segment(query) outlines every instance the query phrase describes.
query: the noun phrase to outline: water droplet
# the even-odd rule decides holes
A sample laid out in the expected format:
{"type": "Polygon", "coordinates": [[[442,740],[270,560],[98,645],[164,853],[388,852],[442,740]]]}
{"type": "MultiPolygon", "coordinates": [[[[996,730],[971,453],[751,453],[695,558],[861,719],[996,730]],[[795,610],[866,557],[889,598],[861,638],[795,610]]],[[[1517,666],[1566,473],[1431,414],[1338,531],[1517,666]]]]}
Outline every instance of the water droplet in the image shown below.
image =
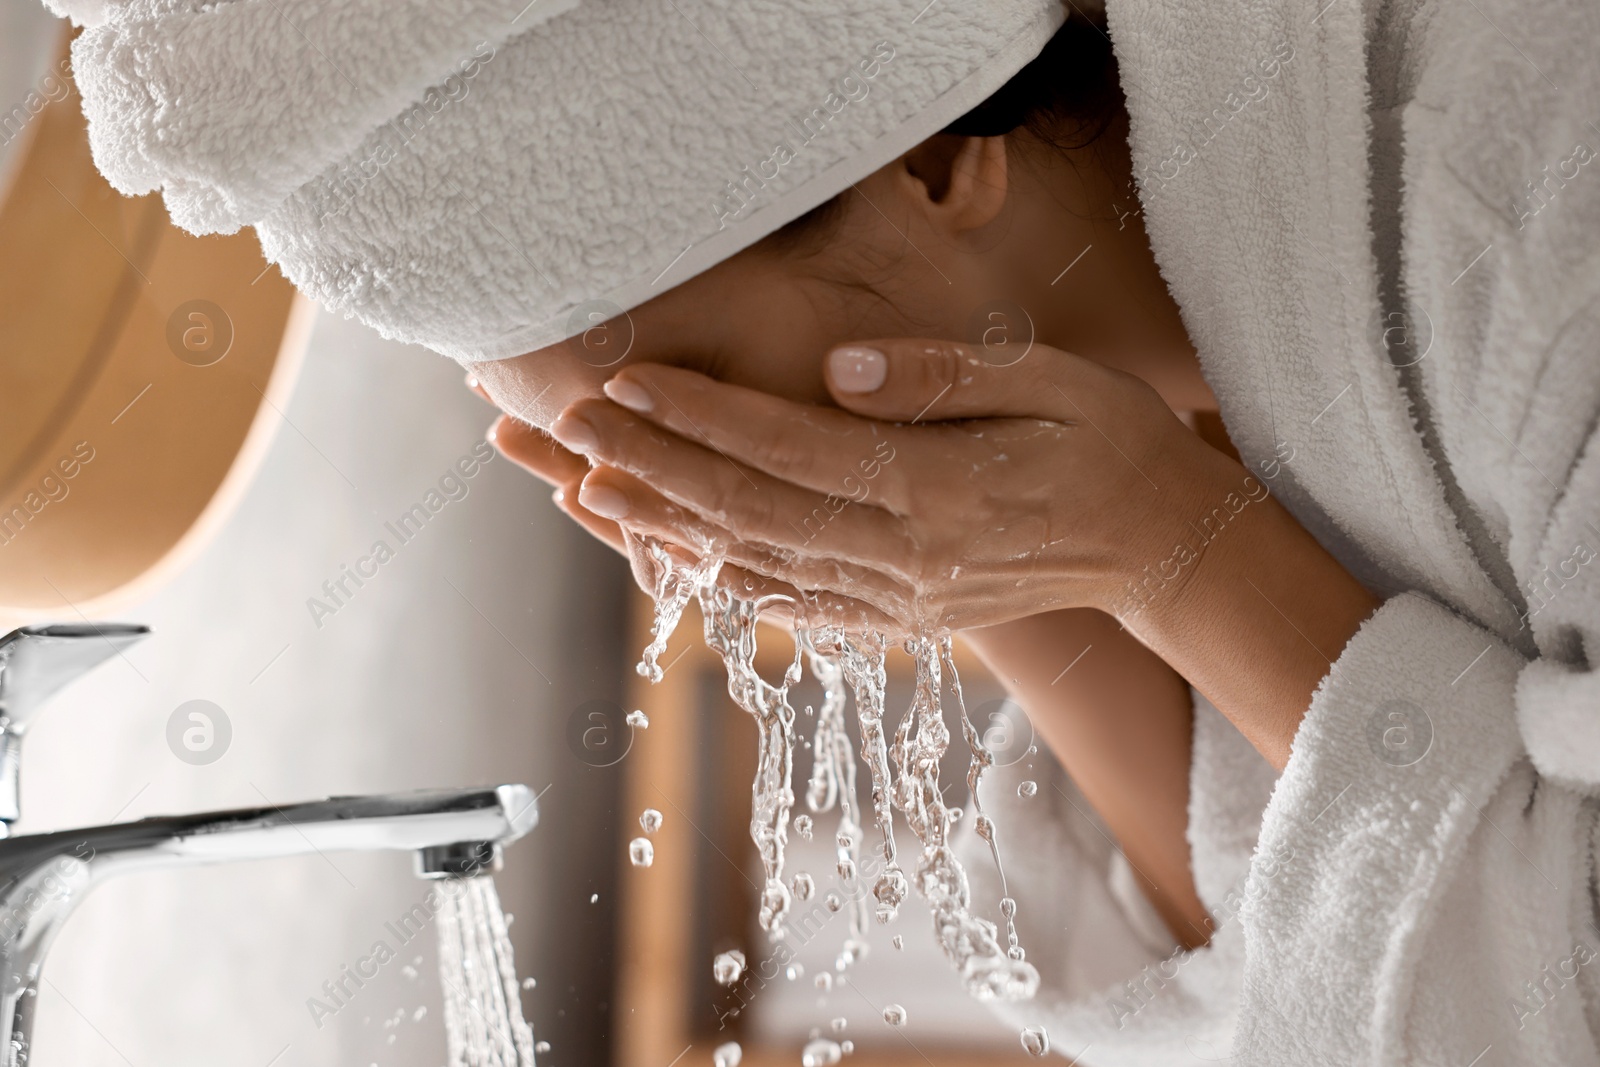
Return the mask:
{"type": "Polygon", "coordinates": [[[1026,957],[1025,950],[1019,945],[1013,944],[1008,948],[1007,953],[1008,957],[1015,961],[1023,961],[1026,957]]]}
{"type": "Polygon", "coordinates": [[[854,1050],[854,1046],[853,1041],[847,1039],[840,1043],[840,1047],[842,1055],[850,1055],[854,1050]]]}
{"type": "Polygon", "coordinates": [[[535,1043],[535,1052],[542,1055],[547,1053],[551,1050],[550,1042],[541,1040],[535,1043]]]}
{"type": "Polygon", "coordinates": [[[637,867],[648,867],[652,865],[654,857],[654,851],[652,842],[643,836],[631,840],[629,847],[630,862],[637,867]]]}
{"type": "Polygon", "coordinates": [[[833,977],[831,973],[824,971],[818,973],[815,977],[814,984],[818,990],[825,992],[831,991],[833,984],[833,977]]]}
{"type": "Polygon", "coordinates": [[[713,1053],[713,1067],[738,1067],[742,1058],[742,1048],[738,1042],[728,1042],[717,1047],[713,1053]]]}
{"type": "Polygon", "coordinates": [[[893,947],[898,950],[903,950],[903,935],[895,935],[892,940],[893,947]]]}
{"type": "Polygon", "coordinates": [[[782,940],[785,936],[781,921],[783,915],[788,911],[790,904],[790,893],[786,886],[780,881],[773,879],[767,882],[763,890],[758,913],[758,922],[762,929],[768,930],[774,940],[782,940]]]}
{"type": "Polygon", "coordinates": [[[529,990],[536,988],[537,984],[536,979],[530,977],[524,979],[521,984],[522,989],[529,990]]]}
{"type": "Polygon", "coordinates": [[[812,836],[812,832],[813,820],[809,815],[801,814],[796,816],[793,822],[794,827],[798,835],[805,840],[810,840],[812,836]]]}
{"type": "Polygon", "coordinates": [[[642,813],[639,820],[641,827],[646,834],[653,834],[661,828],[663,820],[661,812],[652,808],[647,808],[642,813]]]}
{"type": "Polygon", "coordinates": [[[599,897],[599,893],[592,893],[590,899],[590,903],[593,904],[598,903],[599,897]]]}
{"type": "Polygon", "coordinates": [[[949,817],[952,824],[959,823],[964,815],[964,809],[960,806],[949,808],[949,817]]]}
{"type": "Polygon", "coordinates": [[[974,832],[982,839],[988,842],[992,842],[994,838],[994,825],[991,819],[985,814],[978,814],[974,824],[974,832]]]}
{"type": "Polygon", "coordinates": [[[854,862],[848,857],[841,857],[837,864],[837,870],[841,881],[847,882],[853,880],[856,874],[856,868],[854,862]]]}
{"type": "Polygon", "coordinates": [[[848,1022],[846,1018],[842,1017],[835,1017],[830,1022],[830,1026],[834,1033],[841,1033],[848,1027],[848,1022]]]}
{"type": "Polygon", "coordinates": [[[1030,780],[1019,783],[1017,791],[1019,796],[1023,798],[1030,798],[1036,795],[1038,789],[1037,782],[1030,780]]]}
{"type": "Polygon", "coordinates": [[[890,1004],[885,1006],[882,1013],[884,1021],[888,1024],[896,1027],[903,1026],[907,1020],[906,1008],[898,1004],[890,1004]]]}
{"type": "Polygon", "coordinates": [[[830,912],[837,912],[841,910],[843,902],[838,894],[830,891],[825,898],[825,905],[830,912]]]}
{"type": "Polygon", "coordinates": [[[1010,897],[1003,897],[1000,902],[1000,908],[1002,916],[1007,919],[1014,918],[1016,911],[1016,901],[1010,897]]]}
{"type": "Polygon", "coordinates": [[[842,1050],[839,1044],[831,1040],[818,1038],[809,1042],[803,1047],[801,1061],[802,1067],[830,1067],[839,1063],[842,1057],[842,1050]]]}
{"type": "Polygon", "coordinates": [[[1026,1028],[1021,1031],[1020,1038],[1022,1046],[1027,1053],[1036,1057],[1041,1057],[1049,1053],[1050,1045],[1048,1034],[1045,1028],[1041,1027],[1026,1028]]]}
{"type": "Polygon", "coordinates": [[[810,900],[816,887],[812,876],[804,872],[799,872],[792,878],[792,888],[795,899],[801,901],[810,900]]]}
{"type": "Polygon", "coordinates": [[[426,1015],[428,1009],[426,1005],[418,1007],[412,1014],[412,1022],[420,1022],[426,1015]]]}
{"type": "Polygon", "coordinates": [[[803,964],[796,962],[787,966],[786,973],[786,978],[791,981],[797,980],[804,975],[805,971],[803,964]]]}
{"type": "Polygon", "coordinates": [[[419,972],[416,968],[406,963],[401,969],[402,975],[409,980],[415,980],[418,976],[419,972]]]}
{"type": "Polygon", "coordinates": [[[635,709],[627,714],[624,721],[631,727],[646,729],[649,727],[649,720],[646,714],[640,709],[635,709]]]}
{"type": "Polygon", "coordinates": [[[720,985],[729,986],[738,981],[746,966],[746,959],[741,950],[734,949],[720,953],[715,957],[713,965],[713,976],[720,985]]]}
{"type": "Polygon", "coordinates": [[[908,879],[898,867],[891,867],[879,878],[874,887],[874,895],[879,903],[891,909],[897,910],[906,897],[908,886],[908,879]]]}

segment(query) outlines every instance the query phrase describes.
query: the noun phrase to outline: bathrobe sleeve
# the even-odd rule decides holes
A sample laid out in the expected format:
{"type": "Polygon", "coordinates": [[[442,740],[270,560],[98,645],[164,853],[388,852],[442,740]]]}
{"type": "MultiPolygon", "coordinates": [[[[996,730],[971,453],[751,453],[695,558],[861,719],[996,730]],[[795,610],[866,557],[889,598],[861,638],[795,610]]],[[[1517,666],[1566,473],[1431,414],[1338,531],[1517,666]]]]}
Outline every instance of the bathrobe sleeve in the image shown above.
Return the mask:
{"type": "MultiPolygon", "coordinates": [[[[1594,799],[1549,771],[1572,768],[1557,757],[1543,770],[1527,750],[1524,727],[1564,711],[1600,718],[1600,676],[1527,660],[1480,627],[1417,595],[1402,595],[1387,602],[1353,638],[1314,696],[1264,820],[1241,914],[1246,942],[1243,999],[1235,1062],[1247,1064],[1588,1064],[1600,1062],[1595,1043],[1597,948],[1591,892],[1596,823],[1594,799]]],[[[1573,615],[1593,611],[1572,591],[1573,615]]]]}

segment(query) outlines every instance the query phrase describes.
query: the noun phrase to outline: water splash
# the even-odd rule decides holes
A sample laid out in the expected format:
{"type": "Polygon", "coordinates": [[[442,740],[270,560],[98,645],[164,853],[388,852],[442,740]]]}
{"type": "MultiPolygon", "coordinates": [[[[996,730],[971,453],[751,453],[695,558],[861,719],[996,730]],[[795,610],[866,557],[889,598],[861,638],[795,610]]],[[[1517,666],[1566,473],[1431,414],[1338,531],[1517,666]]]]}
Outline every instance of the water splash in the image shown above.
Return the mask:
{"type": "MultiPolygon", "coordinates": [[[[850,900],[848,945],[866,936],[867,899],[856,887],[863,834],[856,812],[855,751],[843,717],[847,701],[843,669],[837,659],[818,649],[804,632],[797,639],[797,646],[804,649],[813,674],[825,692],[822,707],[817,711],[813,750],[813,771],[806,798],[808,809],[818,814],[839,808],[839,820],[836,835],[836,867],[841,885],[850,900]]],[[[840,954],[841,971],[854,961],[840,954]]]]}
{"type": "Polygon", "coordinates": [[[756,624],[764,604],[758,601],[742,600],[714,584],[716,567],[699,590],[706,645],[723,659],[727,673],[727,689],[732,700],[755,720],[758,731],[757,767],[753,783],[750,831],[765,871],[765,883],[760,896],[758,923],[775,941],[785,936],[783,924],[791,903],[791,894],[783,879],[784,858],[794,794],[791,785],[795,739],[795,712],[788,699],[788,691],[801,677],[801,647],[797,642],[794,658],[777,685],[769,683],[756,671],[756,624]]]}
{"type": "MultiPolygon", "coordinates": [[[[758,922],[774,941],[783,939],[792,895],[782,876],[794,794],[791,785],[796,716],[788,697],[806,662],[824,690],[823,707],[816,711],[815,770],[806,790],[806,806],[816,813],[839,807],[837,868],[843,888],[850,889],[862,870],[859,848],[865,835],[855,813],[854,750],[844,724],[847,685],[855,700],[862,757],[871,776],[873,816],[883,863],[872,889],[877,921],[891,923],[912,883],[932,910],[935,937],[972,995],[981,1000],[1025,1000],[1036,994],[1040,976],[1020,948],[992,820],[983,811],[978,792],[984,772],[994,761],[967,714],[948,636],[909,638],[904,647],[915,663],[916,685],[912,706],[889,741],[885,733],[886,639],[881,633],[851,634],[833,623],[808,626],[805,606],[787,597],[743,598],[717,584],[722,559],[714,554],[691,564],[678,563],[658,543],[643,543],[657,568],[652,638],[637,669],[653,682],[662,676],[659,660],[691,597],[699,601],[706,643],[725,663],[730,697],[757,723],[759,740],[749,828],[765,872],[758,922]],[[973,800],[976,832],[988,843],[1001,880],[1007,946],[1002,947],[996,924],[974,914],[966,873],[949,844],[950,830],[964,813],[944,804],[938,766],[950,743],[942,699],[947,677],[970,754],[967,781],[973,800]],[[794,658],[777,684],[767,682],[756,670],[756,624],[763,610],[787,604],[796,613],[794,658]],[[909,879],[897,856],[893,820],[897,809],[922,848],[909,879]]],[[[866,894],[851,891],[850,932],[837,966],[840,971],[865,953],[866,894]]],[[[824,899],[829,911],[839,911],[845,902],[831,891],[824,899]]],[[[795,828],[810,831],[810,816],[795,817],[795,828]]]]}
{"type": "Polygon", "coordinates": [[[840,1062],[842,1055],[842,1050],[839,1044],[829,1039],[819,1038],[811,1041],[803,1047],[801,1061],[802,1067],[832,1067],[840,1062]]]}
{"type": "Polygon", "coordinates": [[[506,923],[491,876],[481,875],[442,883],[442,903],[437,914],[440,977],[443,994],[449,1067],[535,1067],[535,1046],[532,1029],[523,1018],[516,972],[506,923]]]}
{"type": "Polygon", "coordinates": [[[736,949],[721,952],[713,959],[713,977],[722,986],[730,986],[736,983],[746,968],[746,957],[742,951],[736,949]]]}
{"type": "Polygon", "coordinates": [[[1023,1029],[1020,1034],[1021,1045],[1028,1054],[1035,1057],[1042,1057],[1048,1054],[1050,1047],[1048,1032],[1043,1026],[1023,1029]]]}
{"type": "Polygon", "coordinates": [[[837,660],[837,671],[849,682],[855,698],[863,757],[869,769],[875,825],[879,832],[884,869],[872,890],[877,901],[876,917],[879,924],[887,924],[896,918],[907,891],[907,880],[899,865],[893,830],[893,790],[883,723],[886,690],[885,643],[881,636],[871,635],[857,642],[838,630],[828,630],[821,637],[837,660]]]}

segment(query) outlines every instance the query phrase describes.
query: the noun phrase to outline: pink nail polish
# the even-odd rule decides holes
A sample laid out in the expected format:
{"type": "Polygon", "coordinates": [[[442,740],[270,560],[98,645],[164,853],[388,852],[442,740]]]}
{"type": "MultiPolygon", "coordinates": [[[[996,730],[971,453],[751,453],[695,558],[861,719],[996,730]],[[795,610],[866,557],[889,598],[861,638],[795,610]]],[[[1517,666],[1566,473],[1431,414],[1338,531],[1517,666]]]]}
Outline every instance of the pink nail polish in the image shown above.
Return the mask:
{"type": "Polygon", "coordinates": [[[831,351],[828,356],[828,368],[830,377],[837,388],[846,393],[870,393],[881,387],[886,379],[887,361],[883,353],[873,348],[862,346],[842,346],[831,351]]]}
{"type": "Polygon", "coordinates": [[[648,413],[654,408],[654,401],[648,391],[636,383],[625,379],[613,379],[605,383],[603,389],[607,396],[620,405],[638,413],[648,413]]]}
{"type": "Polygon", "coordinates": [[[579,496],[579,503],[589,511],[602,517],[616,520],[624,517],[631,511],[631,503],[626,495],[621,491],[608,486],[591,486],[586,484],[580,487],[579,496]]]}
{"type": "Polygon", "coordinates": [[[581,454],[592,452],[598,445],[598,438],[592,427],[584,420],[574,415],[564,414],[550,427],[550,434],[560,443],[571,451],[581,454]]]}

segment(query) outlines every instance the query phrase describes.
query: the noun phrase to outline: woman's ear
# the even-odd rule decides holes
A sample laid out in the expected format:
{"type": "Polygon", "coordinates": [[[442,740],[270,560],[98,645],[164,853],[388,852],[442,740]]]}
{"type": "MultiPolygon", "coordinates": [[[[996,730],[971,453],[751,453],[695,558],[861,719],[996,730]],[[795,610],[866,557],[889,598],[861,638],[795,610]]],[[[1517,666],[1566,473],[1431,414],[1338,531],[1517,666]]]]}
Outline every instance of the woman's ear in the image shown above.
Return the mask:
{"type": "Polygon", "coordinates": [[[906,199],[926,216],[929,224],[953,237],[988,224],[1000,214],[1006,200],[1008,179],[1006,137],[966,137],[943,133],[932,136],[900,159],[897,177],[906,199]]]}

